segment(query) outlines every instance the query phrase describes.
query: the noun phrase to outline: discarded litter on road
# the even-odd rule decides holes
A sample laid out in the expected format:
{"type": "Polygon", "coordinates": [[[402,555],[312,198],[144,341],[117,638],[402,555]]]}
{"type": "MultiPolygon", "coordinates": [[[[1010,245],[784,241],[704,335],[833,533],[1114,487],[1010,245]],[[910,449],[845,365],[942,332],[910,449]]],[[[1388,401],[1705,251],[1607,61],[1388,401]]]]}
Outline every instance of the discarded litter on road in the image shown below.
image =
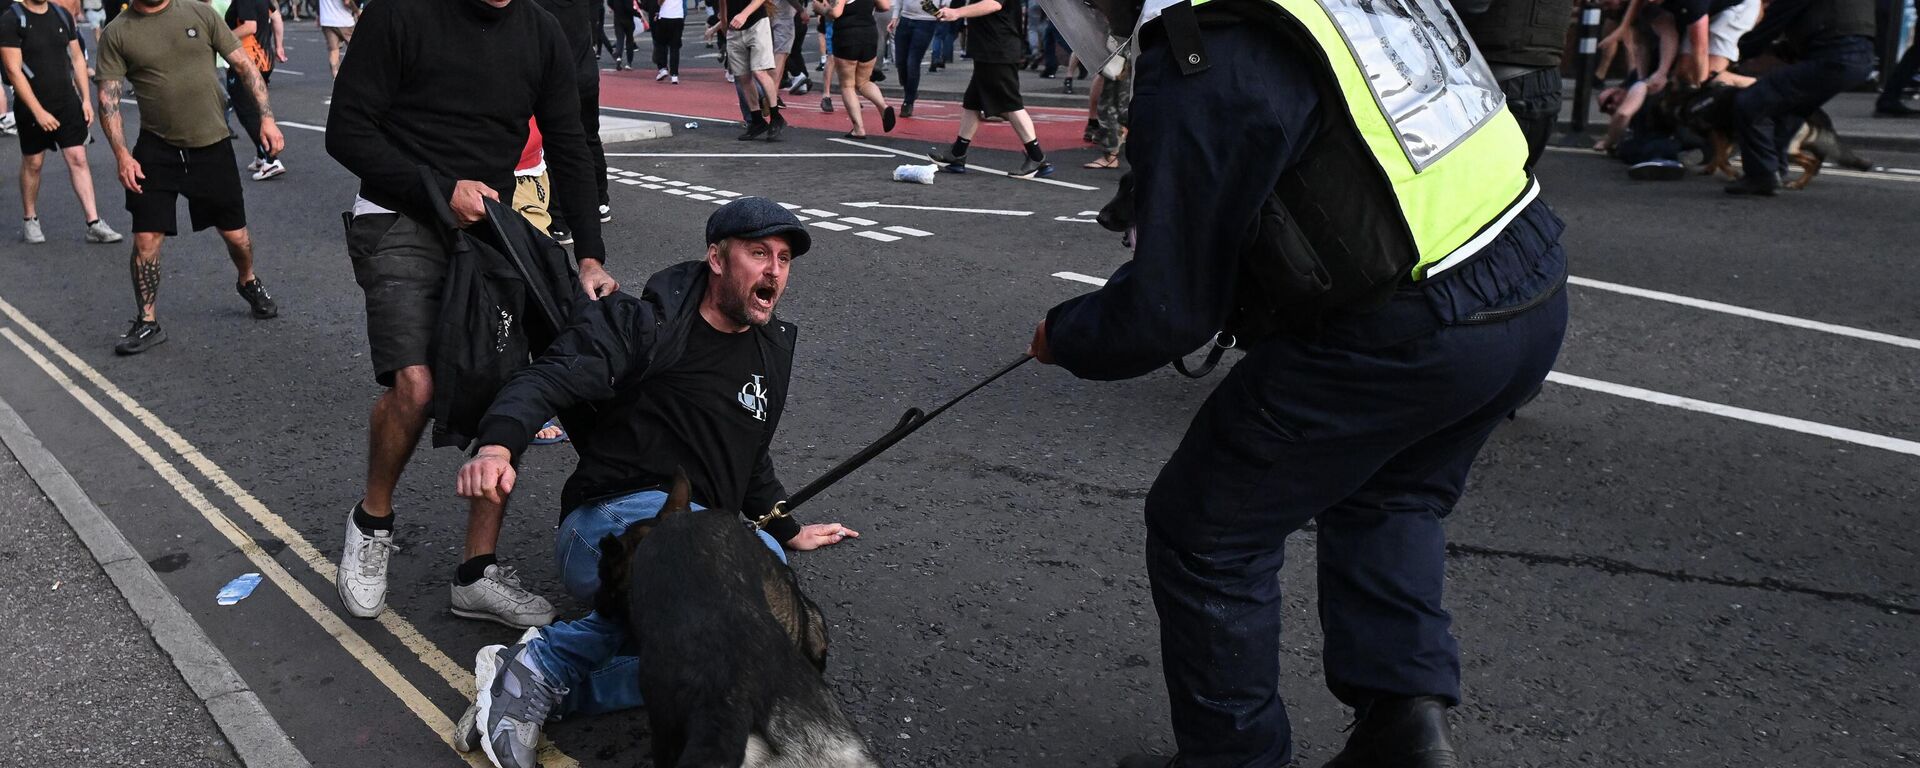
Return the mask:
{"type": "Polygon", "coordinates": [[[217,594],[216,600],[217,604],[225,606],[235,604],[249,596],[261,581],[261,573],[250,572],[238,576],[223,587],[217,594]]]}
{"type": "Polygon", "coordinates": [[[934,183],[934,179],[939,167],[935,164],[919,165],[908,164],[899,166],[894,170],[892,177],[894,181],[930,185],[934,183]]]}

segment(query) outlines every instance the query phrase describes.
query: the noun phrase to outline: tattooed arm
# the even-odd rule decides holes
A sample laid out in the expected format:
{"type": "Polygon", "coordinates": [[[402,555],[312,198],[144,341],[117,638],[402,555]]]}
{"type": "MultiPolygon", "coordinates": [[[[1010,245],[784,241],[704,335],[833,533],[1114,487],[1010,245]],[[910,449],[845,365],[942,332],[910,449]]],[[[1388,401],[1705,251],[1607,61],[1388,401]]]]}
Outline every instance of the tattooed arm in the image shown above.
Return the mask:
{"type": "Polygon", "coordinates": [[[277,155],[284,147],[284,138],[276,123],[268,99],[266,83],[256,65],[243,49],[238,47],[224,56],[255,102],[261,116],[261,140],[268,155],[277,155]]]}
{"type": "Polygon", "coordinates": [[[132,155],[125,140],[121,109],[121,104],[126,82],[119,79],[104,79],[98,84],[99,98],[99,114],[102,131],[106,137],[117,161],[119,181],[129,190],[139,194],[142,190],[139,181],[145,178],[140,164],[132,155]]]}

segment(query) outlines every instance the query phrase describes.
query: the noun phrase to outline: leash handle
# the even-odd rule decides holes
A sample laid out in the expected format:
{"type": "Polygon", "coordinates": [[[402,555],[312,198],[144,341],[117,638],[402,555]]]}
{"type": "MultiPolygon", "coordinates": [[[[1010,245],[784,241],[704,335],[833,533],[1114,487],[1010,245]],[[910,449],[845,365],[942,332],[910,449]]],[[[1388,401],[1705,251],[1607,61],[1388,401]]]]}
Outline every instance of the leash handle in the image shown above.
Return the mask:
{"type": "Polygon", "coordinates": [[[877,440],[843,461],[784,500],[776,504],[774,510],[754,523],[756,527],[762,527],[776,518],[790,516],[791,511],[876,457],[962,400],[1028,362],[1033,357],[1023,354],[1020,358],[930,412],[924,412],[917,408],[909,408],[892,429],[877,440]]]}

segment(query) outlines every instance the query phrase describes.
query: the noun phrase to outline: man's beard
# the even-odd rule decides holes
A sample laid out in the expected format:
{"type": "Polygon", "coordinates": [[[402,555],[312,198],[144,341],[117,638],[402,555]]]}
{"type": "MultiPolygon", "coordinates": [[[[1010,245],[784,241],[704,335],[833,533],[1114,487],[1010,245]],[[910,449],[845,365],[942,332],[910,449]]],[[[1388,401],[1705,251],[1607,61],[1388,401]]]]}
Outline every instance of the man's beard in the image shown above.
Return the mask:
{"type": "Polygon", "coordinates": [[[746,326],[756,327],[765,325],[771,318],[771,312],[764,318],[755,318],[749,306],[749,299],[751,292],[745,294],[726,292],[717,303],[716,307],[726,318],[735,323],[746,326]]]}

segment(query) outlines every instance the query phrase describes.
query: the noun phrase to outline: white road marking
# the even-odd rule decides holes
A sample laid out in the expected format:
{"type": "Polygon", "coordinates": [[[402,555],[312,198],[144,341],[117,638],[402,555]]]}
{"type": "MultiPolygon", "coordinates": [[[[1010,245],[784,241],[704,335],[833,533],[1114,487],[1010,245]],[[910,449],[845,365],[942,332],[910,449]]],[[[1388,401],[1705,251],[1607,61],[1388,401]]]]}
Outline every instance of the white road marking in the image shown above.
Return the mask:
{"type": "MultiPolygon", "coordinates": [[[[798,220],[827,231],[844,232],[876,242],[886,243],[899,241],[902,235],[921,237],[932,236],[930,232],[904,227],[882,227],[880,223],[871,219],[851,216],[842,216],[832,211],[776,201],[778,205],[795,214],[798,220]],[[895,230],[898,234],[869,230],[855,230],[860,227],[872,227],[895,230]]],[[[739,193],[697,184],[651,176],[641,178],[658,179],[662,184],[640,183],[643,187],[662,191],[689,199],[723,205],[738,197],[739,193]]],[[[622,175],[638,175],[626,170],[610,167],[607,172],[613,180],[628,184],[638,183],[631,179],[617,178],[622,175]]]]}
{"type": "Polygon", "coordinates": [[[740,125],[740,121],[704,116],[689,115],[649,110],[644,110],[602,106],[602,111],[624,112],[645,115],[655,115],[671,117],[695,121],[707,121],[713,123],[725,125],[740,125]]]}
{"type": "Polygon", "coordinates": [[[712,192],[714,188],[706,186],[694,185],[688,188],[698,192],[712,192]]]}
{"type": "Polygon", "coordinates": [[[887,231],[915,237],[927,237],[932,235],[933,233],[909,227],[901,226],[888,226],[883,228],[887,231]]]}
{"type": "Polygon", "coordinates": [[[651,158],[886,158],[892,156],[884,153],[868,153],[843,152],[839,153],[606,153],[605,157],[651,158]]]}
{"type": "MultiPolygon", "coordinates": [[[[452,721],[384,657],[290,573],[260,547],[244,529],[218,509],[183,473],[115,415],[10,328],[0,328],[0,336],[7,339],[139,456],[191,506],[291,600],[391,692],[451,749],[452,721]]],[[[484,756],[466,755],[467,762],[476,768],[489,766],[484,756]]]]}
{"type": "MultiPolygon", "coordinates": [[[[1920,456],[1920,442],[1887,436],[1790,417],[1685,397],[1558,372],[1549,372],[1547,380],[1558,384],[1747,422],[1913,456],[1920,456]]],[[[1053,277],[1098,286],[1105,286],[1105,279],[1072,272],[1056,272],[1053,277]]]]}
{"type": "Polygon", "coordinates": [[[276,124],[280,126],[289,127],[324,133],[326,129],[322,126],[312,125],[298,122],[288,121],[276,121],[276,124]]]}
{"type": "Polygon", "coordinates": [[[834,231],[846,231],[852,229],[850,226],[831,221],[821,220],[812,223],[813,226],[834,231]]]}
{"type": "Polygon", "coordinates": [[[717,199],[713,196],[704,194],[694,193],[686,195],[690,199],[704,201],[711,201],[717,199]]]}
{"type": "Polygon", "coordinates": [[[1085,218],[1078,218],[1066,216],[1056,216],[1053,220],[1062,222],[1085,223],[1097,223],[1097,219],[1085,218]]]}
{"type": "Polygon", "coordinates": [[[1886,436],[1733,406],[1689,398],[1552,371],[1546,380],[1559,384],[1686,410],[1694,411],[1829,439],[1920,457],[1920,442],[1886,436]]]}
{"type": "Polygon", "coordinates": [[[1574,285],[1659,301],[1773,323],[1892,345],[1920,351],[1920,339],[1911,338],[1773,313],[1712,301],[1574,276],[1570,276],[1567,281],[1574,285]]]}
{"type": "Polygon", "coordinates": [[[819,217],[833,218],[839,215],[833,212],[827,211],[821,209],[807,208],[800,211],[808,215],[819,217]]]}
{"type": "Polygon", "coordinates": [[[872,226],[877,224],[878,222],[872,220],[850,216],[844,216],[840,219],[847,223],[862,226],[872,226]]]}
{"type": "Polygon", "coordinates": [[[305,76],[304,72],[287,69],[283,67],[277,67],[272,70],[273,73],[283,73],[298,76],[305,76]]]}
{"type": "Polygon", "coordinates": [[[900,237],[879,232],[869,231],[854,232],[855,236],[871,239],[880,242],[893,242],[901,239],[900,237]]]}
{"type": "MultiPolygon", "coordinates": [[[[831,138],[830,141],[848,145],[877,150],[906,157],[915,158],[925,162],[932,162],[925,154],[905,151],[879,145],[864,143],[842,138],[831,138]]],[[[1016,180],[1035,182],[1085,191],[1099,191],[1099,187],[1078,184],[1046,178],[1029,178],[1016,180]]],[[[1006,172],[969,163],[967,167],[971,171],[981,172],[1013,178],[1006,172]]]]}
{"type": "Polygon", "coordinates": [[[874,201],[863,201],[861,202],[847,202],[842,204],[856,208],[883,208],[955,213],[962,213],[1021,217],[1033,215],[1032,211],[1005,209],[984,209],[953,207],[925,206],[900,204],[891,204],[874,201]]]}

